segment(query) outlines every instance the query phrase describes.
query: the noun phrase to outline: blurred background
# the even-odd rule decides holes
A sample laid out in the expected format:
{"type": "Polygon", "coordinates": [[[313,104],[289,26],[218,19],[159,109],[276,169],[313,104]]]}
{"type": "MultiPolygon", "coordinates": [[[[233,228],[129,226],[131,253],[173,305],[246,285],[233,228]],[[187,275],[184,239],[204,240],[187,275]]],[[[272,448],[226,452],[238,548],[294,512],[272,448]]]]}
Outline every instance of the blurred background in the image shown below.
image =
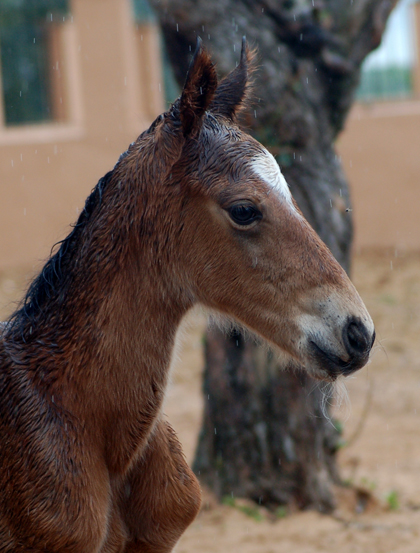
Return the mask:
{"type": "MultiPolygon", "coordinates": [[[[350,184],[355,231],[353,277],[378,327],[379,345],[369,369],[348,384],[352,407],[349,419],[344,422],[343,447],[339,460],[343,477],[354,484],[361,493],[340,499],[338,512],[327,520],[317,513],[289,514],[280,510],[276,516],[247,504],[216,506],[210,495],[205,497],[205,511],[182,540],[178,551],[220,551],[230,547],[247,552],[280,550],[280,545],[292,552],[345,551],[420,552],[420,428],[418,419],[420,376],[420,2],[401,0],[390,15],[381,46],[364,61],[356,100],[335,146],[350,184]]],[[[50,253],[52,245],[66,235],[99,178],[112,168],[120,153],[177,97],[177,87],[164,49],[158,21],[146,0],[0,0],[0,316],[5,317],[11,312],[30,278],[50,253]]],[[[196,314],[175,374],[166,409],[179,434],[189,460],[193,457],[203,402],[200,394],[203,359],[200,340],[206,322],[196,314]]],[[[338,412],[344,420],[349,413],[338,412]]]]}

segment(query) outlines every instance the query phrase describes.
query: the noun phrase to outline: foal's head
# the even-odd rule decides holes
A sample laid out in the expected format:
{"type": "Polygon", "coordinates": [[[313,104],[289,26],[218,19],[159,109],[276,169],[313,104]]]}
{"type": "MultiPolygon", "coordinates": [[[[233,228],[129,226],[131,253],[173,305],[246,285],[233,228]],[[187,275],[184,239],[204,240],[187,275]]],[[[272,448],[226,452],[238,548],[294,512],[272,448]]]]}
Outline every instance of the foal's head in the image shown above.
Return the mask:
{"type": "Polygon", "coordinates": [[[182,197],[180,213],[167,208],[178,236],[169,238],[177,241],[177,249],[171,262],[185,292],[192,300],[224,313],[248,327],[303,365],[317,378],[335,379],[340,374],[348,374],[366,364],[374,338],[373,323],[362,301],[343,270],[303,217],[273,156],[259,143],[239,128],[235,121],[247,98],[249,83],[248,72],[253,57],[244,44],[239,65],[219,85],[213,63],[199,42],[181,95],[168,112],[160,116],[141,140],[151,140],[157,156],[167,160],[158,172],[165,177],[158,184],[182,197]]]}

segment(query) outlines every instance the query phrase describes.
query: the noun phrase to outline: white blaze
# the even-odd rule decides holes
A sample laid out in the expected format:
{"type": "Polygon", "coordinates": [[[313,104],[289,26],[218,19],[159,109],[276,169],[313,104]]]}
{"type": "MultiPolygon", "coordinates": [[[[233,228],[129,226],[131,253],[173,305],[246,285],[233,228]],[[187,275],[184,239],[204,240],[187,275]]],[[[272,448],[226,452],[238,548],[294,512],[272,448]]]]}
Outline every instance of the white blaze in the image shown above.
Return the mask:
{"type": "Polygon", "coordinates": [[[292,198],[287,182],[281,172],[278,164],[272,154],[264,149],[262,153],[251,161],[251,166],[255,174],[270,186],[275,191],[294,209],[292,198]]]}

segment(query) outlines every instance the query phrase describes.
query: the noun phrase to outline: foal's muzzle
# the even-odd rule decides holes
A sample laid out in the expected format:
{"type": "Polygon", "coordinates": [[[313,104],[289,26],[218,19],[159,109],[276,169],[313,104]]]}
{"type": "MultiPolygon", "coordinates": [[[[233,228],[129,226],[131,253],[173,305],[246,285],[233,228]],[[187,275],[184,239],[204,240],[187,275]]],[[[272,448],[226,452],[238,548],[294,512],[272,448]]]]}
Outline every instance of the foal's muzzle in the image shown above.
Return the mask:
{"type": "Polygon", "coordinates": [[[345,359],[323,348],[313,340],[311,342],[311,352],[313,357],[317,364],[325,370],[332,379],[336,379],[339,375],[347,376],[361,368],[367,363],[371,349],[375,340],[375,331],[370,331],[360,319],[353,318],[348,319],[342,330],[342,340],[346,354],[345,359]]]}

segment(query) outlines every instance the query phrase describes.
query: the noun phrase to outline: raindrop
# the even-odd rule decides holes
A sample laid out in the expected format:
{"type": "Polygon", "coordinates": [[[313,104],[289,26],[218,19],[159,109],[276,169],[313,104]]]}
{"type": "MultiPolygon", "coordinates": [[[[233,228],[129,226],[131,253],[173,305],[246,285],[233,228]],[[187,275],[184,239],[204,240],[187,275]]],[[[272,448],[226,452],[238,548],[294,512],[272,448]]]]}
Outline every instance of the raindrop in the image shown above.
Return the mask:
{"type": "Polygon", "coordinates": [[[176,29],[178,33],[179,30],[179,26],[180,25],[176,24],[176,29]]]}
{"type": "Polygon", "coordinates": [[[254,118],[257,118],[257,114],[255,109],[254,112],[254,118]]]}
{"type": "Polygon", "coordinates": [[[332,201],[330,197],[330,205],[331,209],[333,206],[332,205],[332,201]]]}
{"type": "Polygon", "coordinates": [[[215,426],[214,430],[215,436],[217,433],[216,428],[215,426]]]}

